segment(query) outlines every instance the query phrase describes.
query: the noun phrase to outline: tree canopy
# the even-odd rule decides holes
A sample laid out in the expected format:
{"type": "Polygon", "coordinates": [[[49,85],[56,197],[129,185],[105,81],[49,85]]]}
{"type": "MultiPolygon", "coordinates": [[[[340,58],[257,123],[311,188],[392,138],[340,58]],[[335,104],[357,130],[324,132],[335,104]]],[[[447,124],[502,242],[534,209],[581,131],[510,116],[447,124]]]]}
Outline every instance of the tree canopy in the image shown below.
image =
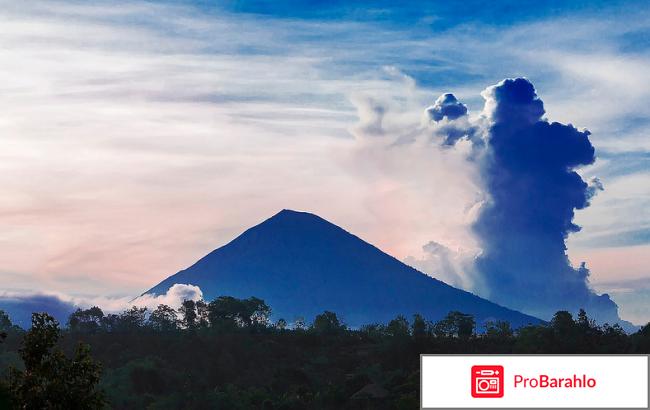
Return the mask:
{"type": "Polygon", "coordinates": [[[470,315],[455,311],[438,321],[431,321],[417,313],[410,318],[400,314],[388,323],[369,324],[357,329],[348,328],[336,312],[324,311],[307,324],[303,318],[271,320],[271,309],[263,300],[253,297],[245,299],[223,296],[209,302],[187,300],[178,309],[162,304],[151,311],[140,307],[132,307],[121,313],[106,313],[97,307],[79,309],[69,316],[65,329],[46,313],[33,314],[32,328],[26,332],[12,325],[8,317],[0,311],[0,328],[7,336],[0,349],[0,408],[91,409],[107,406],[122,409],[209,409],[410,409],[419,407],[419,358],[422,353],[464,353],[468,354],[511,353],[650,353],[650,324],[629,336],[617,325],[598,325],[582,310],[575,316],[565,311],[557,312],[549,323],[513,329],[509,323],[501,321],[479,323],[470,315]]]}

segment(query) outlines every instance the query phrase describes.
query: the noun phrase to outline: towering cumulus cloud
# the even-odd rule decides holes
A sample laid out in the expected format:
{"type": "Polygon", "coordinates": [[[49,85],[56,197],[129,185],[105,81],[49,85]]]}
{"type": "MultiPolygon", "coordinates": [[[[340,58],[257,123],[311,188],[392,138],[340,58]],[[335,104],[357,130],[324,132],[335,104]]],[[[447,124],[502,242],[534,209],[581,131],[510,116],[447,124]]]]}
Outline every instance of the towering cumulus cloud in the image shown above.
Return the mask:
{"type": "Polygon", "coordinates": [[[505,80],[481,93],[485,99],[484,118],[487,122],[485,151],[479,160],[483,182],[489,198],[482,208],[473,228],[479,238],[483,251],[476,261],[477,280],[488,296],[496,302],[548,319],[556,311],[562,309],[573,311],[583,308],[600,321],[618,322],[617,306],[607,295],[596,295],[588,285],[589,270],[583,265],[574,268],[567,257],[565,241],[571,232],[577,232],[580,228],[573,223],[574,211],[589,206],[589,201],[597,189],[602,189],[597,181],[590,185],[574,170],[578,167],[593,163],[595,159],[594,148],[589,142],[589,131],[580,131],[572,126],[544,120],[544,104],[538,97],[532,84],[525,78],[505,80]]]}

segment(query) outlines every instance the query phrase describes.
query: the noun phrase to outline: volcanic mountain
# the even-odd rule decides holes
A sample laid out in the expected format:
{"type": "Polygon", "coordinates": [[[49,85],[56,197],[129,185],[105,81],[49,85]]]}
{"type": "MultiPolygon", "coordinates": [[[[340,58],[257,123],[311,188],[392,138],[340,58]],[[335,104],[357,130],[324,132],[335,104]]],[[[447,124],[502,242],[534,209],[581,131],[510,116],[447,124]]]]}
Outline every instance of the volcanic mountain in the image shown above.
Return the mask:
{"type": "Polygon", "coordinates": [[[419,313],[429,320],[439,320],[452,310],[474,315],[479,324],[488,320],[506,320],[516,327],[532,323],[540,323],[539,319],[503,307],[465,291],[453,287],[420,272],[337,226],[313,214],[288,210],[283,210],[269,219],[249,229],[229,243],[213,251],[188,268],[164,280],[145,293],[157,295],[164,294],[173,284],[192,284],[200,287],[206,300],[211,300],[223,294],[243,298],[254,296],[264,299],[272,308],[274,319],[283,318],[290,322],[299,317],[309,320],[326,310],[336,312],[350,327],[372,323],[386,323],[400,314],[410,317],[413,313],[419,313]]]}

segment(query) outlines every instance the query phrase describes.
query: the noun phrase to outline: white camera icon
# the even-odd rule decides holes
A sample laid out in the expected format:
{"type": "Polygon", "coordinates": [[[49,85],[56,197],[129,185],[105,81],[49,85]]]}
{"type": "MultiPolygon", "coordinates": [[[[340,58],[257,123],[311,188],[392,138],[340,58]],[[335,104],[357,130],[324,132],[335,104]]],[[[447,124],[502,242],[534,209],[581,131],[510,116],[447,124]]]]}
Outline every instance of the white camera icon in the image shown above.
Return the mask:
{"type": "Polygon", "coordinates": [[[487,370],[482,370],[475,380],[475,390],[476,394],[492,394],[499,393],[501,388],[500,381],[498,376],[498,372],[487,370]]]}

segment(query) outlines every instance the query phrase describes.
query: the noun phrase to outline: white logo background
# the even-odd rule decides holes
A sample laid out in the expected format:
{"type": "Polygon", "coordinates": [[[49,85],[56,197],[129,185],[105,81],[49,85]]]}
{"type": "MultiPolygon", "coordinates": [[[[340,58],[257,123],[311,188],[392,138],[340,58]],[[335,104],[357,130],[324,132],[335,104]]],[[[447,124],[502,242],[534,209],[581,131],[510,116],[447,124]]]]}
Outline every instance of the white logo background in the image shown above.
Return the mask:
{"type": "Polygon", "coordinates": [[[617,356],[491,356],[425,356],[421,358],[422,376],[422,408],[429,408],[648,408],[648,356],[633,356],[629,355],[617,356]],[[504,366],[504,398],[472,398],[471,393],[471,366],[484,364],[504,366]],[[580,377],[584,374],[597,380],[596,388],[530,388],[514,387],[514,374],[520,374],[526,377],[538,377],[541,373],[553,377],[571,377],[575,374],[580,377]]]}

